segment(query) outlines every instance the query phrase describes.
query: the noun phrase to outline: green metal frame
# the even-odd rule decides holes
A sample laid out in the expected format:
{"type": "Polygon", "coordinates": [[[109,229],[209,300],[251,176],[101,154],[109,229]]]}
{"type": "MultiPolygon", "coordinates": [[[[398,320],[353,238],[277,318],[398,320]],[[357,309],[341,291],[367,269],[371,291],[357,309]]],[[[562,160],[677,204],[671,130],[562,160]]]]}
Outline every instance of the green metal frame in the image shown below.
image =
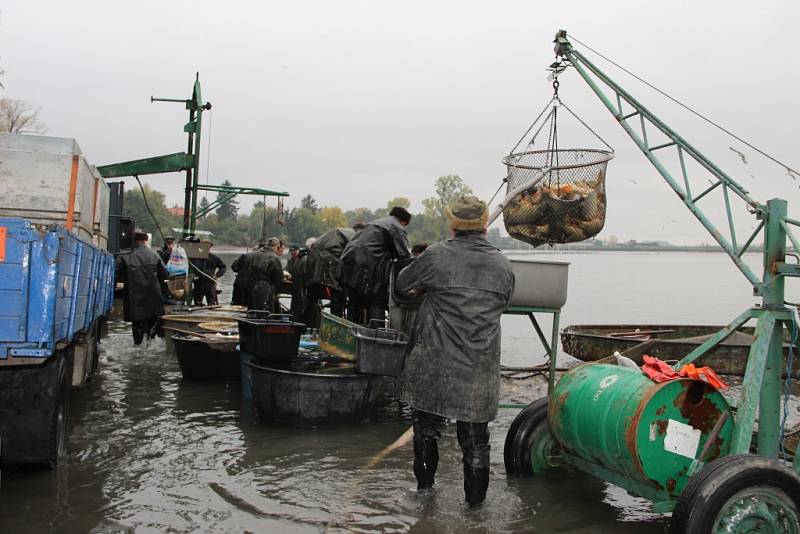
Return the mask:
{"type": "Polygon", "coordinates": [[[240,194],[286,197],[290,195],[286,192],[277,192],[263,189],[218,185],[199,185],[199,170],[203,111],[211,110],[211,104],[202,101],[201,90],[198,73],[195,80],[191,98],[187,99],[151,98],[151,102],[168,102],[184,104],[189,113],[189,120],[184,126],[183,131],[188,134],[187,152],[183,152],[107,165],[98,167],[98,172],[105,178],[144,175],[186,171],[183,231],[184,239],[195,233],[197,218],[204,216],[221,204],[240,194]],[[198,194],[200,190],[224,193],[199,213],[197,209],[198,194]]]}
{"type": "MultiPolygon", "coordinates": [[[[734,435],[730,454],[749,453],[758,409],[758,454],[778,459],[781,428],[780,410],[783,328],[792,329],[793,314],[784,304],[785,295],[784,284],[786,276],[800,276],[800,265],[786,262],[786,239],[800,252],[799,242],[791,232],[789,225],[800,226],[800,222],[787,218],[787,202],[781,199],[772,199],[765,205],[753,200],[745,189],[646,108],[572,46],[564,29],[556,35],[556,54],[573,66],[690,211],[709,232],[753,286],[754,295],[763,297],[761,306],[748,309],[726,327],[681,360],[676,367],[695,361],[751,319],[757,319],[755,341],[750,349],[741,398],[735,418],[734,435]],[[740,198],[760,222],[756,229],[742,247],[738,246],[732,217],[730,193],[740,198]],[[725,237],[704,214],[697,202],[721,185],[728,222],[729,239],[725,237]],[[716,181],[697,196],[692,195],[685,163],[688,155],[715,177],[716,181]],[[763,277],[759,278],[740,258],[763,229],[764,233],[763,277]],[[659,157],[659,151],[674,146],[677,150],[682,176],[682,183],[673,176],[659,157]],[[657,129],[669,139],[668,143],[650,147],[647,137],[647,126],[657,129]],[[638,117],[639,127],[635,128],[628,120],[638,117]],[[606,93],[610,88],[613,98],[606,93]]],[[[657,502],[661,509],[670,503],[660,502],[660,497],[624,478],[616,479],[606,470],[593,464],[568,458],[576,467],[657,502]]],[[[800,474],[800,455],[795,455],[793,467],[800,474]]]]}
{"type": "MultiPolygon", "coordinates": [[[[532,324],[544,348],[549,359],[548,384],[548,395],[554,386],[558,348],[560,315],[561,310],[557,308],[523,307],[512,306],[506,309],[504,314],[513,315],[524,315],[528,317],[532,324]],[[546,338],[540,325],[535,317],[534,313],[544,313],[553,315],[550,343],[546,338]]],[[[513,406],[516,407],[525,407],[525,405],[513,406]]],[[[503,407],[509,407],[504,404],[503,407]]]]}

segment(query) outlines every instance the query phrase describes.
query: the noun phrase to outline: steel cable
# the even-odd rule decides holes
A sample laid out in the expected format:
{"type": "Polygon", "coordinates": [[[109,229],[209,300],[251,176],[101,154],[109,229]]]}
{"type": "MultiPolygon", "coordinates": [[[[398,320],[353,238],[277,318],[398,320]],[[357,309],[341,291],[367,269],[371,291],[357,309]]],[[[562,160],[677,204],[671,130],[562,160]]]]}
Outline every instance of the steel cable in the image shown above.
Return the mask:
{"type": "Polygon", "coordinates": [[[735,134],[682,102],[663,91],[601,53],[570,34],[570,38],[584,47],[607,61],[621,70],[673,102],[708,123],[772,161],[791,173],[800,176],[799,172],[745,140],[735,134]]]}

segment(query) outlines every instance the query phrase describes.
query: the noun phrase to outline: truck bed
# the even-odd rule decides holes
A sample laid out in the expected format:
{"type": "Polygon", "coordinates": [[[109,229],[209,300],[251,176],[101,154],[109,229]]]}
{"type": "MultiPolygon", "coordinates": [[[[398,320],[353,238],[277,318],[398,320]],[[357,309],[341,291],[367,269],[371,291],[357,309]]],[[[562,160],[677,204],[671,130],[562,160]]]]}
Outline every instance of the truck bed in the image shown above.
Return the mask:
{"type": "Polygon", "coordinates": [[[25,219],[0,217],[0,364],[10,356],[35,357],[45,358],[51,356],[58,345],[70,342],[77,333],[90,327],[96,319],[108,313],[113,303],[114,273],[113,257],[90,242],[56,225],[37,225],[25,219]]]}

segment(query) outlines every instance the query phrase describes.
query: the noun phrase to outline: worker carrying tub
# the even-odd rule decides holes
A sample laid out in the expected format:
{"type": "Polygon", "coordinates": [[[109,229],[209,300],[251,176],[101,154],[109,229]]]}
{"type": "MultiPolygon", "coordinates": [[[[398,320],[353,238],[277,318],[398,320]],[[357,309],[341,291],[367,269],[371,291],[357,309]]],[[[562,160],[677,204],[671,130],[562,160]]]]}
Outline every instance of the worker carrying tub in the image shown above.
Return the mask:
{"type": "Polygon", "coordinates": [[[509,261],[485,239],[488,214],[486,204],[472,195],[458,198],[446,212],[453,238],[430,247],[397,276],[397,292],[414,296],[424,293],[424,299],[416,317],[400,382],[400,400],[413,407],[414,453],[413,469],[421,491],[433,487],[438,461],[437,442],[445,419],[456,419],[458,440],[463,454],[465,498],[470,507],[480,506],[484,502],[489,480],[489,443],[488,422],[495,418],[498,404],[500,367],[500,320],[513,291],[515,280],[509,261]]]}

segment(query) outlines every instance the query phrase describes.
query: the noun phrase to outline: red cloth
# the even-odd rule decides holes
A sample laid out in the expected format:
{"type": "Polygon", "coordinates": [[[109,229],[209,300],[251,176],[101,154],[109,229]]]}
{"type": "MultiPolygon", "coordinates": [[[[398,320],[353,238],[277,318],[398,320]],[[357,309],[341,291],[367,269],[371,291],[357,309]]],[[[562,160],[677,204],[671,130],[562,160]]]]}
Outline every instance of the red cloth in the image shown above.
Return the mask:
{"type": "Polygon", "coordinates": [[[703,381],[711,385],[717,389],[726,389],[728,386],[710,367],[706,366],[698,368],[692,363],[684,365],[679,371],[675,371],[669,364],[657,358],[648,355],[644,355],[642,369],[643,373],[655,382],[659,383],[682,378],[690,378],[703,381]]]}

